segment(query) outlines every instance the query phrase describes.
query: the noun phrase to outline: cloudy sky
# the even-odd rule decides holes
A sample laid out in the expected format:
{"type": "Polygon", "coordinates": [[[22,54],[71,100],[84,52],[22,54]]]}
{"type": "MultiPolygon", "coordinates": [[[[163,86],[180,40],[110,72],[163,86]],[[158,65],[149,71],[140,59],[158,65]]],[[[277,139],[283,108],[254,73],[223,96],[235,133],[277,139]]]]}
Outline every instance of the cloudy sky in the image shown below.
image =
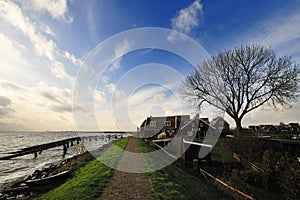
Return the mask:
{"type": "MultiPolygon", "coordinates": [[[[84,1],[76,0],[36,0],[20,1],[0,0],[0,131],[11,130],[73,130],[77,129],[94,130],[135,130],[148,115],[195,114],[195,107],[184,103],[178,94],[181,79],[194,70],[191,63],[178,55],[185,54],[191,55],[187,47],[169,52],[162,48],[155,49],[162,43],[152,30],[141,38],[133,31],[129,35],[119,34],[125,31],[147,27],[154,27],[172,29],[187,35],[203,47],[199,61],[209,56],[238,45],[252,43],[270,46],[280,55],[289,55],[300,64],[300,1],[268,0],[263,1],[253,0],[238,1],[230,0],[226,1],[220,0],[211,1],[153,0],[114,0],[106,1],[88,0],[84,1]],[[109,60],[101,60],[102,56],[109,60]]],[[[261,123],[300,122],[300,106],[296,104],[292,109],[285,111],[264,110],[259,109],[249,114],[243,121],[244,126],[261,123]]],[[[167,34],[166,38],[172,45],[185,38],[172,32],[167,34]]],[[[205,110],[199,114],[203,117],[211,117],[215,113],[205,110]]],[[[192,54],[191,59],[198,56],[192,54]]]]}

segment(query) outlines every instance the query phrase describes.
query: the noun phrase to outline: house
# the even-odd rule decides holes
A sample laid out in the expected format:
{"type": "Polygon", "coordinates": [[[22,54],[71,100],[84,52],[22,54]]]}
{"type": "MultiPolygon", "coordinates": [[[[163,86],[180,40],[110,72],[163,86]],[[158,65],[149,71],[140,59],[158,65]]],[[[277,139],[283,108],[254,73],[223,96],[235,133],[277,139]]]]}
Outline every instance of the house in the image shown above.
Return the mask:
{"type": "Polygon", "coordinates": [[[194,137],[199,138],[204,138],[208,132],[209,128],[215,128],[211,126],[208,121],[208,118],[200,118],[197,116],[194,117],[194,118],[182,126],[181,125],[179,132],[178,130],[178,134],[180,134],[186,136],[194,137]]]}
{"type": "Polygon", "coordinates": [[[140,132],[141,136],[147,138],[151,137],[155,137],[159,134],[163,132],[165,132],[167,137],[171,137],[175,135],[181,126],[190,121],[190,116],[188,115],[175,115],[173,116],[165,116],[153,117],[151,116],[146,118],[142,123],[140,127],[140,132]]]}
{"type": "Polygon", "coordinates": [[[282,122],[281,121],[277,127],[279,132],[282,133],[289,133],[290,131],[290,127],[286,124],[282,122]]]}
{"type": "Polygon", "coordinates": [[[300,128],[299,123],[289,123],[289,126],[288,124],[291,133],[299,133],[300,132],[300,128]]]}
{"type": "Polygon", "coordinates": [[[248,127],[250,131],[254,132],[258,132],[273,133],[278,131],[278,127],[271,124],[263,124],[259,125],[251,125],[248,127]]]}
{"type": "Polygon", "coordinates": [[[263,124],[258,126],[254,125],[249,126],[249,130],[250,130],[253,132],[257,132],[274,133],[300,133],[300,127],[299,123],[292,123],[286,124],[282,122],[280,122],[279,125],[263,124]]]}
{"type": "Polygon", "coordinates": [[[260,131],[260,127],[256,125],[251,125],[248,127],[250,131],[255,132],[259,132],[260,131]]]}
{"type": "Polygon", "coordinates": [[[230,130],[230,126],[228,122],[224,120],[224,118],[219,116],[219,117],[214,118],[210,123],[211,126],[214,127],[217,134],[221,133],[221,135],[223,135],[228,134],[230,130]]]}

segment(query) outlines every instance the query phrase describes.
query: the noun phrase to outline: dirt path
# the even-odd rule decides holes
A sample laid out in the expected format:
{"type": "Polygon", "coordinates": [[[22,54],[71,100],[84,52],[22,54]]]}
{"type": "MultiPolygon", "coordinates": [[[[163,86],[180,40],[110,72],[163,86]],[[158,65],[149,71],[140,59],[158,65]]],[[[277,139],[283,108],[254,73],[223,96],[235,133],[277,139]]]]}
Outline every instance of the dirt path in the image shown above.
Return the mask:
{"type": "MultiPolygon", "coordinates": [[[[146,200],[151,200],[151,192],[152,186],[150,181],[146,174],[142,173],[130,173],[116,170],[110,182],[108,187],[104,190],[104,194],[102,195],[101,199],[108,200],[127,200],[131,199],[146,200]]],[[[130,153],[126,153],[126,151],[138,153],[138,146],[134,138],[131,136],[125,150],[118,162],[118,166],[122,167],[122,169],[125,167],[136,167],[137,170],[144,166],[144,164],[141,156],[138,157],[138,159],[131,156],[130,153]]]]}

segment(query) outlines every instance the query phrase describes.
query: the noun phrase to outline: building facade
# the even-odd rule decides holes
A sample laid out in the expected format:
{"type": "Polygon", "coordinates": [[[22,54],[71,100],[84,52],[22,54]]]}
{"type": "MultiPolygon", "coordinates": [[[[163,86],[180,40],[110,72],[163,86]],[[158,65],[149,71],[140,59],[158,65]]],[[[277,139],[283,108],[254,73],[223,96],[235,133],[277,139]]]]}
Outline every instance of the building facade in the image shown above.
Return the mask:
{"type": "Polygon", "coordinates": [[[171,137],[175,135],[181,126],[190,121],[190,116],[188,115],[176,115],[174,116],[167,116],[153,117],[151,116],[146,118],[142,123],[140,127],[140,134],[141,136],[146,138],[155,137],[159,134],[163,132],[166,133],[166,137],[171,137]]]}

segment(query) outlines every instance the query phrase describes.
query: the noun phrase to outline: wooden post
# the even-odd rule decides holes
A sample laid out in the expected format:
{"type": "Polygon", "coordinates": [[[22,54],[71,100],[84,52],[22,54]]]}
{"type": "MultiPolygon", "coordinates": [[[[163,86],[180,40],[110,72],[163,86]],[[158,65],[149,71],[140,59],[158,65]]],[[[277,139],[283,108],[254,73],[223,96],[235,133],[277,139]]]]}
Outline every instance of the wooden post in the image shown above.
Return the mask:
{"type": "Polygon", "coordinates": [[[67,148],[66,145],[63,145],[63,156],[64,158],[67,152],[67,148]]]}
{"type": "Polygon", "coordinates": [[[199,166],[199,162],[198,161],[200,160],[197,159],[193,159],[193,167],[194,171],[198,171],[199,166]]]}

